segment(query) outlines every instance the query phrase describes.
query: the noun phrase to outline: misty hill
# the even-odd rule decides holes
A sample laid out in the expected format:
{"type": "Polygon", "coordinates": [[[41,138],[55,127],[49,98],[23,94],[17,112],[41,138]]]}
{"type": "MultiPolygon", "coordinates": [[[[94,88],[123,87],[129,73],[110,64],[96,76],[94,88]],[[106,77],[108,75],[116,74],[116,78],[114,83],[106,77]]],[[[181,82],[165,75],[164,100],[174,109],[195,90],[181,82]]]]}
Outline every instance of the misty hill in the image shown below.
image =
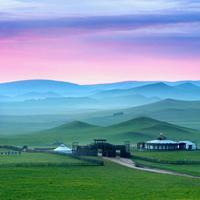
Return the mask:
{"type": "Polygon", "coordinates": [[[53,92],[64,95],[71,95],[78,96],[81,94],[79,93],[84,93],[88,91],[87,88],[81,86],[77,84],[66,82],[59,81],[45,80],[26,80],[24,81],[20,81],[5,83],[1,83],[0,86],[0,94],[7,95],[13,97],[20,95],[26,94],[34,92],[39,93],[46,93],[53,92]]]}
{"type": "Polygon", "coordinates": [[[111,97],[118,96],[129,96],[134,94],[138,94],[142,95],[146,97],[169,98],[175,98],[187,100],[195,100],[200,98],[198,94],[200,87],[200,81],[191,81],[173,82],[169,82],[133,81],[129,81],[114,83],[104,84],[80,85],[68,82],[47,80],[26,80],[24,81],[18,81],[0,84],[0,95],[11,97],[13,97],[9,100],[16,101],[30,99],[37,99],[55,97],[61,96],[64,97],[84,97],[92,95],[97,98],[111,97]]]}
{"type": "Polygon", "coordinates": [[[139,132],[144,134],[148,134],[145,136],[153,138],[152,137],[156,138],[158,135],[158,133],[160,133],[164,132],[166,135],[167,136],[171,138],[176,138],[184,137],[184,135],[190,136],[191,132],[194,132],[194,130],[175,125],[162,121],[161,121],[146,117],[138,117],[140,118],[135,118],[118,124],[111,126],[110,127],[110,128],[124,130],[129,130],[139,132]]]}
{"type": "Polygon", "coordinates": [[[186,89],[195,90],[199,90],[199,86],[196,85],[192,83],[189,82],[185,82],[187,83],[180,84],[176,86],[176,88],[181,89],[186,89]]]}
{"type": "Polygon", "coordinates": [[[127,109],[115,110],[108,112],[104,112],[94,114],[96,115],[91,115],[86,121],[96,124],[101,125],[106,125],[118,123],[137,117],[139,117],[143,116],[165,121],[176,124],[189,127],[196,128],[200,129],[200,101],[185,101],[169,99],[165,100],[150,104],[131,108],[127,109]],[[117,112],[121,112],[124,114],[122,115],[116,116],[113,114],[117,112]]]}
{"type": "Polygon", "coordinates": [[[64,130],[64,131],[68,129],[80,129],[78,128],[83,129],[97,128],[99,126],[94,125],[79,121],[73,121],[68,123],[67,123],[63,125],[61,125],[58,127],[51,129],[52,130],[56,130],[56,131],[60,130],[64,130]]]}
{"type": "Polygon", "coordinates": [[[92,96],[95,98],[109,98],[117,96],[122,96],[133,95],[135,94],[144,96],[150,98],[158,98],[163,99],[170,98],[184,100],[200,100],[200,87],[195,85],[191,83],[186,83],[174,86],[167,85],[166,83],[160,82],[159,83],[155,83],[142,86],[129,89],[125,89],[123,90],[119,89],[104,91],[98,93],[92,96]]]}
{"type": "Polygon", "coordinates": [[[85,109],[93,108],[93,105],[97,106],[98,102],[94,99],[93,99],[86,97],[72,97],[64,98],[66,97],[62,97],[60,98],[51,98],[41,99],[35,100],[35,99],[17,102],[0,102],[0,106],[1,114],[8,115],[30,115],[47,114],[55,114],[53,115],[60,114],[66,114],[70,111],[75,111],[85,109]]]}
{"type": "MultiPolygon", "coordinates": [[[[53,145],[59,143],[72,144],[72,142],[78,142],[81,144],[87,144],[92,142],[96,138],[106,138],[111,142],[118,143],[122,143],[127,140],[135,144],[140,141],[144,141],[153,139],[157,138],[161,131],[164,133],[166,137],[176,140],[184,140],[188,139],[198,143],[200,142],[200,135],[195,130],[186,128],[150,118],[143,117],[141,118],[137,118],[115,125],[107,127],[100,127],[94,126],[84,122],[77,121],[62,125],[48,130],[37,132],[33,134],[17,136],[11,137],[9,143],[14,143],[19,145],[24,144],[37,146],[48,145],[53,145]]],[[[6,138],[1,138],[1,140],[6,142],[6,138]]]]}
{"type": "Polygon", "coordinates": [[[191,102],[191,100],[200,100],[200,88],[196,82],[192,82],[190,81],[169,83],[163,82],[125,82],[109,84],[83,85],[79,85],[71,83],[43,80],[33,80],[29,81],[22,81],[0,84],[0,109],[1,115],[67,115],[69,120],[85,120],[92,123],[103,126],[121,122],[136,117],[145,116],[168,121],[177,124],[191,127],[200,128],[199,118],[199,108],[189,106],[189,104],[196,105],[196,102],[191,102]],[[177,101],[177,103],[169,99],[174,99],[185,100],[183,101],[177,101]],[[168,99],[158,104],[153,104],[163,99],[168,99]],[[116,117],[115,113],[120,113],[124,113],[116,117]],[[119,87],[112,90],[108,89],[112,87],[119,87]],[[2,93],[9,93],[12,97],[2,93]],[[126,87],[132,87],[127,90],[126,87]],[[186,100],[190,102],[183,103],[186,100]],[[96,112],[94,114],[90,112],[96,112]]]}
{"type": "Polygon", "coordinates": [[[40,99],[53,98],[64,97],[60,94],[55,92],[46,92],[42,93],[36,92],[28,92],[30,93],[26,93],[21,95],[15,96],[14,100],[21,101],[23,101],[33,99],[40,99]]]}
{"type": "Polygon", "coordinates": [[[156,81],[122,81],[124,82],[109,83],[101,84],[85,85],[83,85],[93,89],[98,90],[107,90],[124,89],[129,89],[145,85],[153,83],[156,83],[156,81]]]}

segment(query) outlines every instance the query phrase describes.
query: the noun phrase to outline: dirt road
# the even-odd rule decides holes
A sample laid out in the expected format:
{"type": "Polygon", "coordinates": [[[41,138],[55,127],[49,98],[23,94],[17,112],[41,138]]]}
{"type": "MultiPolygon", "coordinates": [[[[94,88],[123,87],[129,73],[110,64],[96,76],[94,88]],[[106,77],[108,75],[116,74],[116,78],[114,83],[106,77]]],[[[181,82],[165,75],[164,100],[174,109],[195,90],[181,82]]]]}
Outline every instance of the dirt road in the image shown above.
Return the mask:
{"type": "Polygon", "coordinates": [[[130,159],[122,158],[111,158],[105,157],[102,159],[108,160],[126,167],[139,170],[149,172],[163,174],[167,174],[177,176],[186,177],[191,178],[200,179],[200,177],[196,176],[194,176],[186,174],[179,173],[166,170],[156,169],[154,169],[146,167],[137,167],[134,162],[130,159]]]}

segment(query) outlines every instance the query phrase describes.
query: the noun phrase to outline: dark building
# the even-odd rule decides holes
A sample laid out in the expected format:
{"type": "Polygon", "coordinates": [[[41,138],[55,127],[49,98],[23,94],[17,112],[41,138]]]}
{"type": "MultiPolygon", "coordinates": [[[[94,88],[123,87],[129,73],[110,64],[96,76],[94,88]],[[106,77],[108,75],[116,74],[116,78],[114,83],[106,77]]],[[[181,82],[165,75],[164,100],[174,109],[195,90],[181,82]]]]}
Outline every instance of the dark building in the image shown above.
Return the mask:
{"type": "Polygon", "coordinates": [[[73,153],[77,155],[84,156],[96,156],[100,155],[106,157],[114,157],[118,156],[126,158],[130,157],[130,145],[127,141],[125,145],[116,145],[108,143],[107,140],[103,139],[95,139],[93,144],[88,145],[84,146],[79,146],[78,144],[74,144],[73,147],[73,153]]]}

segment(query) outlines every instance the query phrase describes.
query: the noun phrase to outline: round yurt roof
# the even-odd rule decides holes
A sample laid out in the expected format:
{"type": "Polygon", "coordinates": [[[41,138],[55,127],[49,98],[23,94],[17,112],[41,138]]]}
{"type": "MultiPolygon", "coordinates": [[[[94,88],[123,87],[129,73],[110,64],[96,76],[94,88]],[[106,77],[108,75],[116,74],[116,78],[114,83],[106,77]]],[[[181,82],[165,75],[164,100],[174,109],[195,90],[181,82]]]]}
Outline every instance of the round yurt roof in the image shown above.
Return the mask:
{"type": "Polygon", "coordinates": [[[190,145],[195,145],[193,142],[189,141],[179,141],[179,143],[184,143],[190,145]]]}
{"type": "Polygon", "coordinates": [[[66,153],[67,152],[72,152],[72,149],[69,148],[63,144],[60,145],[60,146],[55,149],[54,150],[54,151],[66,153]]]}

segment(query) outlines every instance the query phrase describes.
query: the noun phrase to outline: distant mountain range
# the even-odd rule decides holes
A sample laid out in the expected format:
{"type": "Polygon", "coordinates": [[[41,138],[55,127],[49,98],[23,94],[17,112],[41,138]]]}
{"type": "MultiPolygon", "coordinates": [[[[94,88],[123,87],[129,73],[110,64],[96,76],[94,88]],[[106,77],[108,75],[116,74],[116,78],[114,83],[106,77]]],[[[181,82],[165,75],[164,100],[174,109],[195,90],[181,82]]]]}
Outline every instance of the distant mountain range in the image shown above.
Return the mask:
{"type": "Polygon", "coordinates": [[[198,93],[200,90],[200,81],[188,81],[172,82],[140,81],[131,81],[114,83],[106,84],[82,85],[67,82],[47,80],[29,80],[25,81],[20,81],[5,83],[0,83],[0,101],[21,101],[29,99],[40,99],[58,97],[84,97],[94,95],[93,97],[98,97],[102,98],[112,96],[129,96],[133,94],[139,94],[147,97],[168,98],[189,99],[191,100],[200,99],[200,95],[198,93]]]}
{"type": "Polygon", "coordinates": [[[144,105],[153,103],[171,98],[172,99],[188,101],[195,100],[200,100],[200,81],[167,82],[150,82],[144,81],[140,82],[136,81],[123,82],[107,84],[85,85],[80,85],[72,83],[66,82],[46,80],[30,80],[26,81],[20,81],[0,84],[0,110],[2,115],[24,115],[35,114],[33,115],[42,114],[65,114],[73,111],[90,110],[94,110],[98,111],[101,110],[122,109],[144,105]]]}
{"type": "Polygon", "coordinates": [[[0,84],[0,131],[4,134],[15,132],[18,133],[31,132],[37,130],[41,130],[45,128],[51,128],[55,125],[59,125],[66,121],[81,120],[95,125],[108,126],[138,117],[148,117],[182,126],[200,129],[200,81],[161,82],[135,81],[122,82],[106,84],[82,85],[66,82],[46,80],[30,80],[26,81],[20,81],[0,84]],[[44,120],[44,124],[39,122],[44,120]]]}

